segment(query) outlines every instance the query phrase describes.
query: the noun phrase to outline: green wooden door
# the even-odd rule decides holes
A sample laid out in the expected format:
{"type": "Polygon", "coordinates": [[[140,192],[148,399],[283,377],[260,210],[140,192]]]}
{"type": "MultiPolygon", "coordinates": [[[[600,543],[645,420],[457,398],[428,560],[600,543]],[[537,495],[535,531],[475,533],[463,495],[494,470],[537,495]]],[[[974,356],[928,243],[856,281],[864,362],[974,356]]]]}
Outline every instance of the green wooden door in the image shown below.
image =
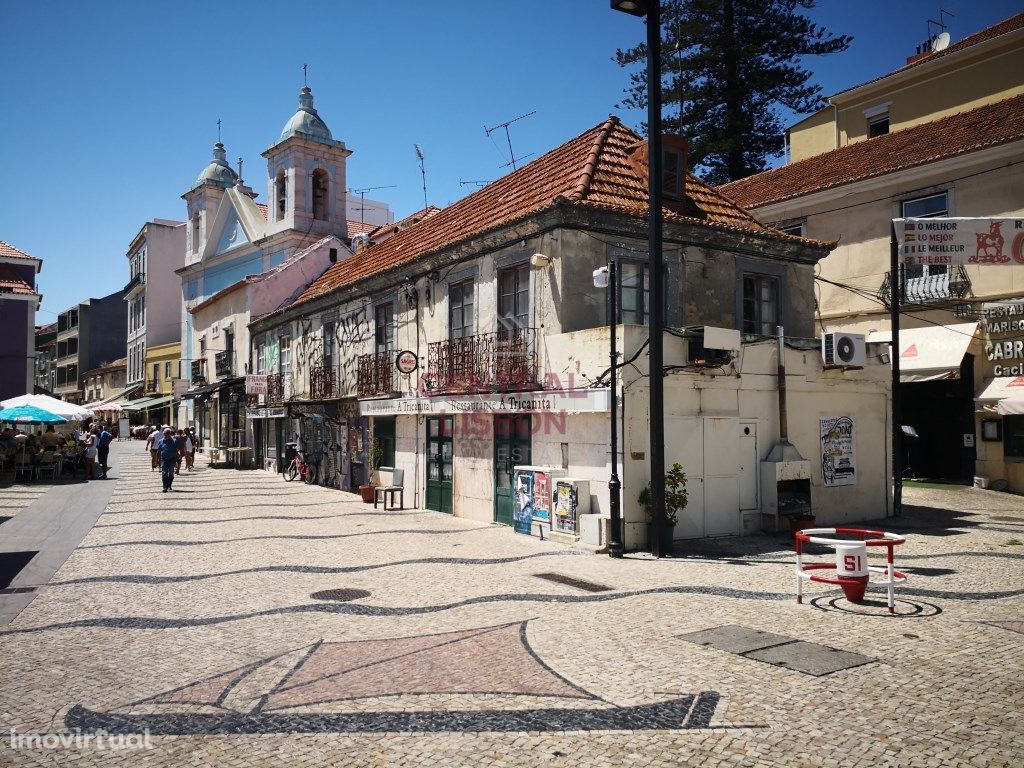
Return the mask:
{"type": "Polygon", "coordinates": [[[451,514],[453,510],[453,446],[454,416],[427,417],[426,463],[427,467],[426,494],[426,508],[451,514]]]}
{"type": "Polygon", "coordinates": [[[509,525],[513,524],[514,489],[513,484],[513,467],[517,465],[529,465],[531,461],[531,423],[529,415],[500,415],[494,417],[494,465],[495,487],[494,518],[495,522],[509,525]]]}

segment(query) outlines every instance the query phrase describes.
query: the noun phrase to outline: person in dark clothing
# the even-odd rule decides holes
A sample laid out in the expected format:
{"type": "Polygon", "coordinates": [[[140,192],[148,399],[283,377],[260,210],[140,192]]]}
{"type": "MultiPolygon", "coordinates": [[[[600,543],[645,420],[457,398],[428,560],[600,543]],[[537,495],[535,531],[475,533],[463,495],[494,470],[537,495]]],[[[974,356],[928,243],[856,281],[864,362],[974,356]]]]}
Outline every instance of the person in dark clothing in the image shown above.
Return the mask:
{"type": "Polygon", "coordinates": [[[168,426],[163,433],[163,437],[157,442],[157,451],[160,459],[161,475],[164,493],[171,491],[175,471],[175,467],[179,457],[178,445],[172,430],[168,426]]]}
{"type": "Polygon", "coordinates": [[[178,448],[178,456],[175,467],[175,474],[180,474],[181,464],[186,452],[186,445],[187,439],[183,430],[178,428],[175,438],[176,444],[178,448]]]}
{"type": "Polygon", "coordinates": [[[106,479],[109,467],[107,462],[109,454],[110,446],[113,436],[105,424],[101,424],[97,441],[98,455],[97,457],[99,462],[102,474],[102,479],[106,479]]]}

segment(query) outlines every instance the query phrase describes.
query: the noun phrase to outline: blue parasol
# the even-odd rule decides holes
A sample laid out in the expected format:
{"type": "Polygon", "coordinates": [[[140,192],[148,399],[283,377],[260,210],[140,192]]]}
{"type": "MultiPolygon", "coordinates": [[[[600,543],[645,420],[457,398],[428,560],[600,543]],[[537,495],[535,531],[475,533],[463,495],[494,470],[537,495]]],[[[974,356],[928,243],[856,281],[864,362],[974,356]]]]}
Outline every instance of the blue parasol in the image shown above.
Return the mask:
{"type": "Polygon", "coordinates": [[[28,424],[67,424],[67,419],[37,407],[26,405],[20,405],[0,410],[0,422],[4,422],[28,424]]]}

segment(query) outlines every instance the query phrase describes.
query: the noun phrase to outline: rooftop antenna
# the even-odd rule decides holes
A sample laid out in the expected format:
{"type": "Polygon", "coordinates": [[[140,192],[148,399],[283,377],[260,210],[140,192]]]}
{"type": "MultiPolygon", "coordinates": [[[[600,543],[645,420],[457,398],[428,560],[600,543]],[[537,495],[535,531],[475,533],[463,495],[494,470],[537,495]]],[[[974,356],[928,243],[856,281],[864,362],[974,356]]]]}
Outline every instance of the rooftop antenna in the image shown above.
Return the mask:
{"type": "Polygon", "coordinates": [[[476,185],[479,188],[484,186],[491,182],[488,180],[462,180],[460,179],[459,183],[461,187],[462,186],[476,185]]]}
{"type": "Polygon", "coordinates": [[[350,188],[346,191],[360,195],[360,223],[365,224],[364,218],[365,204],[365,194],[369,191],[392,188],[396,188],[398,185],[385,185],[358,189],[350,188]]]}
{"type": "Polygon", "coordinates": [[[424,208],[428,208],[427,195],[427,191],[425,177],[425,157],[421,145],[414,143],[414,149],[419,160],[423,186],[424,208]]]}
{"type": "Polygon", "coordinates": [[[526,155],[516,159],[511,143],[509,131],[509,125],[522,119],[536,114],[536,110],[529,113],[524,114],[503,123],[501,123],[491,128],[484,127],[485,133],[489,138],[492,132],[500,128],[504,128],[509,149],[510,155],[510,162],[502,167],[512,166],[513,170],[517,169],[516,162],[532,155],[526,155]]]}
{"type": "Polygon", "coordinates": [[[949,44],[950,38],[945,21],[945,16],[954,17],[952,13],[940,8],[939,11],[939,22],[928,18],[927,22],[928,42],[925,49],[935,52],[945,49],[949,44]],[[941,31],[933,36],[932,31],[932,24],[941,31]]]}

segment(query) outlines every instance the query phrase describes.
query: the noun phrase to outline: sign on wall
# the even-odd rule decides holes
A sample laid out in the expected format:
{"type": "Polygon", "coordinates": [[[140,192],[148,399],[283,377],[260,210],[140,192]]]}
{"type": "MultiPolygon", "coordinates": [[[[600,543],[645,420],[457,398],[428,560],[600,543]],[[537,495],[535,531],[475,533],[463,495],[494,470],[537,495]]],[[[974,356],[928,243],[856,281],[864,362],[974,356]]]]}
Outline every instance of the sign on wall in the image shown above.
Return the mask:
{"type": "Polygon", "coordinates": [[[937,217],[893,219],[901,263],[907,266],[930,265],[991,265],[1024,264],[1024,219],[996,218],[937,217]]]}
{"type": "Polygon", "coordinates": [[[823,485],[830,487],[855,485],[857,481],[856,470],[854,422],[849,416],[820,419],[820,432],[823,485]]]}
{"type": "Polygon", "coordinates": [[[267,395],[267,375],[259,374],[247,374],[245,380],[245,393],[248,395],[267,395]]]}
{"type": "Polygon", "coordinates": [[[984,350],[987,361],[991,364],[992,375],[998,377],[1024,375],[1024,299],[1011,299],[997,302],[983,303],[981,320],[984,339],[984,350]]]}
{"type": "Polygon", "coordinates": [[[531,392],[441,396],[414,398],[393,398],[373,400],[361,400],[359,404],[362,415],[375,416],[410,414],[509,413],[572,413],[607,412],[610,408],[610,394],[607,388],[575,390],[547,390],[531,392]]]}

